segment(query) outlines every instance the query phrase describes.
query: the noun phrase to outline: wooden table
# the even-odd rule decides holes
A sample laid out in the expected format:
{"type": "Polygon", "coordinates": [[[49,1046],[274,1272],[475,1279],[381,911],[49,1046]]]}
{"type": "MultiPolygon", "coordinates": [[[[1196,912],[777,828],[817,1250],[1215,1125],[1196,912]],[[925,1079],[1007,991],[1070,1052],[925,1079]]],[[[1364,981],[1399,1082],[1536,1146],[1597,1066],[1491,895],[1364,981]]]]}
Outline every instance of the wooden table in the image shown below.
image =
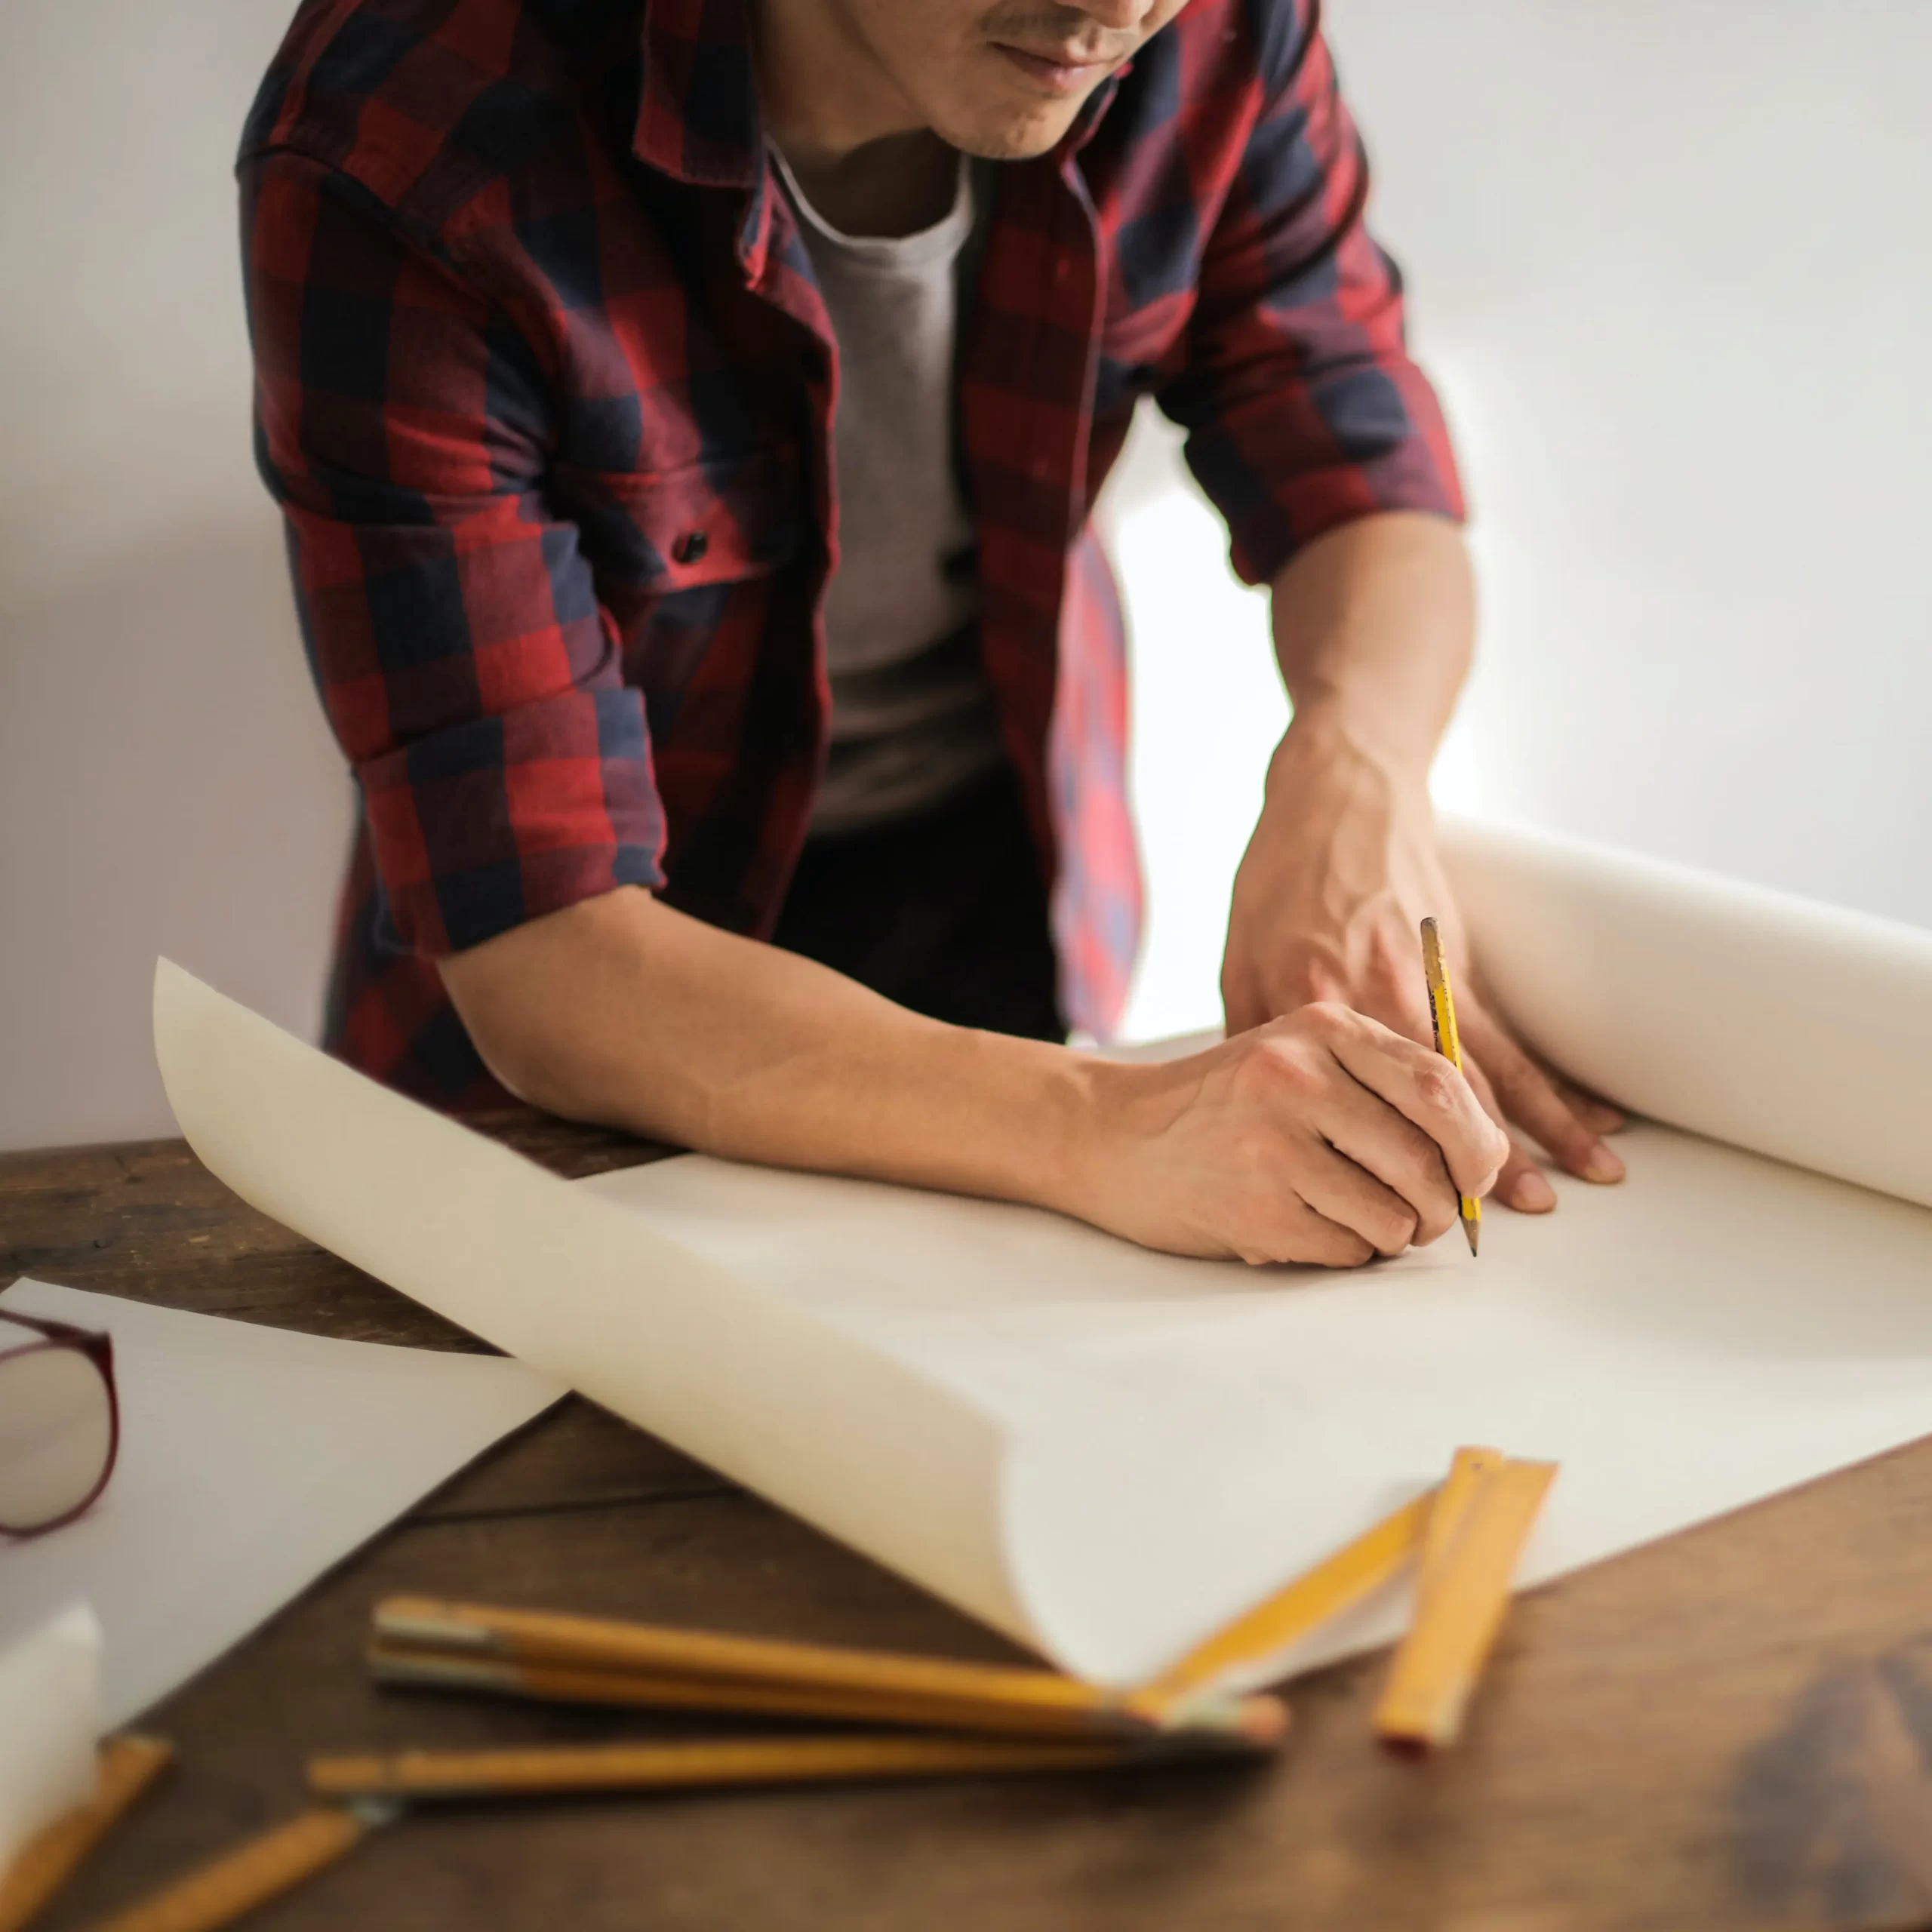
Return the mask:
{"type": "MultiPolygon", "coordinates": [[[[1263,1769],[574,1803],[412,1817],[259,1917],[261,1927],[386,1932],[611,1927],[1081,1932],[1084,1930],[1540,1932],[1544,1928],[1901,1927],[1932,1924],[1932,1441],[1538,1592],[1515,1608],[1463,1749],[1431,1764],[1385,1756],[1367,1735],[1377,1661],[1334,1667],[1295,1687],[1296,1740],[1263,1769]]],[[[180,1763],[48,1915],[48,1932],[76,1927],[300,1804],[300,1764],[311,1749],[613,1736],[646,1727],[637,1720],[373,1690],[358,1660],[369,1607],[403,1589],[989,1658],[1008,1654],[999,1639],[657,1441],[573,1398],[442,1489],[145,1720],[180,1746],[180,1763]]],[[[174,1141],[0,1157],[0,1282],[17,1273],[291,1329],[430,1347],[475,1347],[463,1334],[243,1207],[174,1141]]],[[[642,1145],[525,1116],[492,1128],[560,1171],[576,1175],[650,1158],[642,1145]]]]}

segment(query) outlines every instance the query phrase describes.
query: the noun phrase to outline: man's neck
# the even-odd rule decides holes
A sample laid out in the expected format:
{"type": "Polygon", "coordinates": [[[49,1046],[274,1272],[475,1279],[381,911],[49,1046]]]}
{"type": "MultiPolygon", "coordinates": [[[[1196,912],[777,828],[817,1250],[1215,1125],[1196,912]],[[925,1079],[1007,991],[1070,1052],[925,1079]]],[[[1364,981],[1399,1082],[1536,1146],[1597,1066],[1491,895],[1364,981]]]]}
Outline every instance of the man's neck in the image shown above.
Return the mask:
{"type": "Polygon", "coordinates": [[[918,112],[825,0],[761,0],[756,15],[760,99],[768,134],[786,158],[804,193],[826,222],[853,235],[897,236],[915,232],[941,220],[952,205],[957,184],[958,154],[924,125],[918,112]]]}
{"type": "Polygon", "coordinates": [[[779,143],[800,189],[821,220],[842,234],[852,236],[900,237],[918,233],[943,220],[955,205],[958,185],[958,155],[934,136],[924,134],[889,137],[857,150],[835,165],[813,168],[779,143]]]}

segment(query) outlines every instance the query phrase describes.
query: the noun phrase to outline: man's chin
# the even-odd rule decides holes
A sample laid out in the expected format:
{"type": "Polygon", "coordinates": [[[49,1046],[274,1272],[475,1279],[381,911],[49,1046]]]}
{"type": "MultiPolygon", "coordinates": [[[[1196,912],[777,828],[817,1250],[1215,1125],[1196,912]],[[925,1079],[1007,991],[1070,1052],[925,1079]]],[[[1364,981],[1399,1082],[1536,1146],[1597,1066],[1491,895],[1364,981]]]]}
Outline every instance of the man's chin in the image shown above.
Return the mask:
{"type": "Polygon", "coordinates": [[[1049,152],[1061,140],[1084,103],[1084,97],[1070,102],[1057,102],[1023,109],[969,109],[949,118],[953,125],[936,125],[935,131],[952,146],[975,158],[992,161],[1017,161],[1034,158],[1049,152]]]}

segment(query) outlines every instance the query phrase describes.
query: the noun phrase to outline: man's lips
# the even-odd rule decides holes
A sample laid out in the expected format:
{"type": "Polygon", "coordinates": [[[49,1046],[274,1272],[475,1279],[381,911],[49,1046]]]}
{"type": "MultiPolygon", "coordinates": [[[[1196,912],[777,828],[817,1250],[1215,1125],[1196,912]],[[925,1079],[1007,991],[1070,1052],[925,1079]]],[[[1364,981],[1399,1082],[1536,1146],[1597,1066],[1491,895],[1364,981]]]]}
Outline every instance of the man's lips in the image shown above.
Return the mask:
{"type": "Polygon", "coordinates": [[[1074,94],[1089,86],[1120,63],[1115,57],[1083,58],[1064,54],[1041,54],[1004,43],[994,42],[995,49],[1006,57],[1025,76],[1045,91],[1057,95],[1074,94]]]}

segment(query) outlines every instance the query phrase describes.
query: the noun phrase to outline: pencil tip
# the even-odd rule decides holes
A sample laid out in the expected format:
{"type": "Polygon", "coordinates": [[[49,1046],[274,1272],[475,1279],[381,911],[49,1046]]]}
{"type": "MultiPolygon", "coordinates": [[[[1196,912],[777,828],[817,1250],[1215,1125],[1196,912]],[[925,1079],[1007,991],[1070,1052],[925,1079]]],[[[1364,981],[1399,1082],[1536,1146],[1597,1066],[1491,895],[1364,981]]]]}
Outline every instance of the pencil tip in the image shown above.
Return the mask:
{"type": "Polygon", "coordinates": [[[1463,1223],[1472,1257],[1477,1256],[1478,1251],[1479,1224],[1472,1221],[1466,1221],[1463,1223]]]}

